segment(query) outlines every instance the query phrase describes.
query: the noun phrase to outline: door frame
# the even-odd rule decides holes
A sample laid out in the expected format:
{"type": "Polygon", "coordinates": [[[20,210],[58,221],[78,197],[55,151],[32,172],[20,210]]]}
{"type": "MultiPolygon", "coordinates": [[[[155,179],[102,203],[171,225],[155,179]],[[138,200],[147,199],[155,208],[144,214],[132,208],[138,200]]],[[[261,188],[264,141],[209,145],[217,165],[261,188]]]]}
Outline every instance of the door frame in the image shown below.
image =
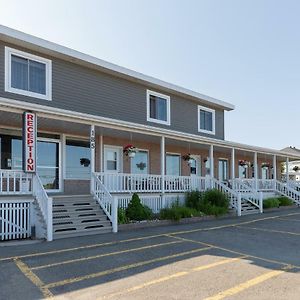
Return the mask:
{"type": "MultiPolygon", "coordinates": [[[[61,139],[57,139],[49,138],[38,137],[37,140],[37,142],[41,141],[42,142],[48,142],[57,143],[58,145],[58,173],[59,179],[58,177],[59,185],[59,189],[46,189],[44,190],[48,193],[59,193],[63,191],[63,176],[62,153],[62,144],[61,139]]],[[[38,165],[37,168],[38,170],[38,165]]]]}
{"type": "MultiPolygon", "coordinates": [[[[229,160],[226,158],[218,158],[218,180],[221,181],[219,172],[219,166],[220,166],[219,164],[222,160],[222,162],[226,162],[227,166],[227,170],[226,175],[227,179],[221,180],[224,181],[228,181],[230,173],[229,175],[229,160]]],[[[224,173],[224,168],[223,171],[222,169],[223,173],[222,176],[224,173]]],[[[223,166],[222,167],[223,169],[223,166]]]]}
{"type": "Polygon", "coordinates": [[[190,176],[202,176],[202,166],[201,155],[195,154],[190,156],[192,157],[191,158],[195,160],[196,162],[196,174],[191,174],[190,172],[190,176]]]}

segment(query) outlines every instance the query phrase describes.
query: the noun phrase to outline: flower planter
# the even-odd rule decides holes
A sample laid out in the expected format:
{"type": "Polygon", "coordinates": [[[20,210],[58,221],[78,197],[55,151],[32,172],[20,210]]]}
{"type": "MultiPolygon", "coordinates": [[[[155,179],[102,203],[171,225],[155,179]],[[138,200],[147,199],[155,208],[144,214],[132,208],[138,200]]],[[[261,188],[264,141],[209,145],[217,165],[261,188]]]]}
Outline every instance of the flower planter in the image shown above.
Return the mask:
{"type": "Polygon", "coordinates": [[[129,158],[134,158],[136,154],[136,152],[129,152],[128,155],[129,158]]]}

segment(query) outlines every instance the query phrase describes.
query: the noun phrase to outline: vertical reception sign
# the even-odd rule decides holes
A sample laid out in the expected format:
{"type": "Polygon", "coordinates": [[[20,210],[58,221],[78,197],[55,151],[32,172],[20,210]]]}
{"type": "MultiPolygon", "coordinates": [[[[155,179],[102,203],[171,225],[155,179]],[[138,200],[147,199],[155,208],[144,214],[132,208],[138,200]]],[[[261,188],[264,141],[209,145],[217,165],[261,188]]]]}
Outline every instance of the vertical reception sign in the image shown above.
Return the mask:
{"type": "Polygon", "coordinates": [[[36,116],[34,113],[28,112],[24,112],[23,117],[23,171],[27,173],[35,173],[36,171],[36,138],[37,134],[36,129],[36,116]]]}

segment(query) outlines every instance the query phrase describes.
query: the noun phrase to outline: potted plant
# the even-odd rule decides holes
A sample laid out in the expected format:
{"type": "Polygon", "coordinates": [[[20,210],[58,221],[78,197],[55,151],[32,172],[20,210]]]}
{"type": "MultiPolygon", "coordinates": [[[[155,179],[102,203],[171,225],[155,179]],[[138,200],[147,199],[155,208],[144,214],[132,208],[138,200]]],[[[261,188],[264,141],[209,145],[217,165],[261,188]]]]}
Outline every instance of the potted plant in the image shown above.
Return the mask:
{"type": "Polygon", "coordinates": [[[135,155],[137,151],[136,147],[135,147],[131,144],[129,144],[125,146],[123,150],[123,153],[127,156],[131,158],[133,158],[135,155]]]}
{"type": "Polygon", "coordinates": [[[300,168],[298,166],[294,166],[293,169],[296,173],[300,168]]]}
{"type": "Polygon", "coordinates": [[[183,160],[188,162],[189,165],[192,164],[193,160],[193,158],[192,158],[190,153],[183,155],[182,158],[183,160]]]}

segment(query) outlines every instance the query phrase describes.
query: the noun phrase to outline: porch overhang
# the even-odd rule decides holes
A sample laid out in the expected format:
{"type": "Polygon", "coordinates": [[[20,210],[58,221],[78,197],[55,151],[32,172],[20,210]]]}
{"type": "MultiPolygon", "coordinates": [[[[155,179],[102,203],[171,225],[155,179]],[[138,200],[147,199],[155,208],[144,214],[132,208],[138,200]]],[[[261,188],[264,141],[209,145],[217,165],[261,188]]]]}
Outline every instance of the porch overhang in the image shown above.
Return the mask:
{"type": "Polygon", "coordinates": [[[300,159],[300,155],[293,154],[283,151],[267,148],[254,146],[228,141],[204,137],[177,131],[140,124],[114,119],[97,116],[78,112],[66,110],[54,107],[21,101],[0,97],[0,108],[1,120],[4,120],[7,113],[21,114],[25,111],[34,111],[40,119],[46,119],[55,120],[56,127],[63,129],[68,129],[70,124],[76,124],[77,127],[73,127],[73,131],[79,132],[84,131],[84,135],[88,134],[89,126],[93,125],[97,127],[135,133],[144,135],[160,137],[163,136],[166,138],[191,143],[208,145],[212,145],[223,148],[230,149],[234,148],[239,151],[256,152],[266,155],[275,155],[279,158],[284,158],[288,157],[295,160],[300,159]]]}

